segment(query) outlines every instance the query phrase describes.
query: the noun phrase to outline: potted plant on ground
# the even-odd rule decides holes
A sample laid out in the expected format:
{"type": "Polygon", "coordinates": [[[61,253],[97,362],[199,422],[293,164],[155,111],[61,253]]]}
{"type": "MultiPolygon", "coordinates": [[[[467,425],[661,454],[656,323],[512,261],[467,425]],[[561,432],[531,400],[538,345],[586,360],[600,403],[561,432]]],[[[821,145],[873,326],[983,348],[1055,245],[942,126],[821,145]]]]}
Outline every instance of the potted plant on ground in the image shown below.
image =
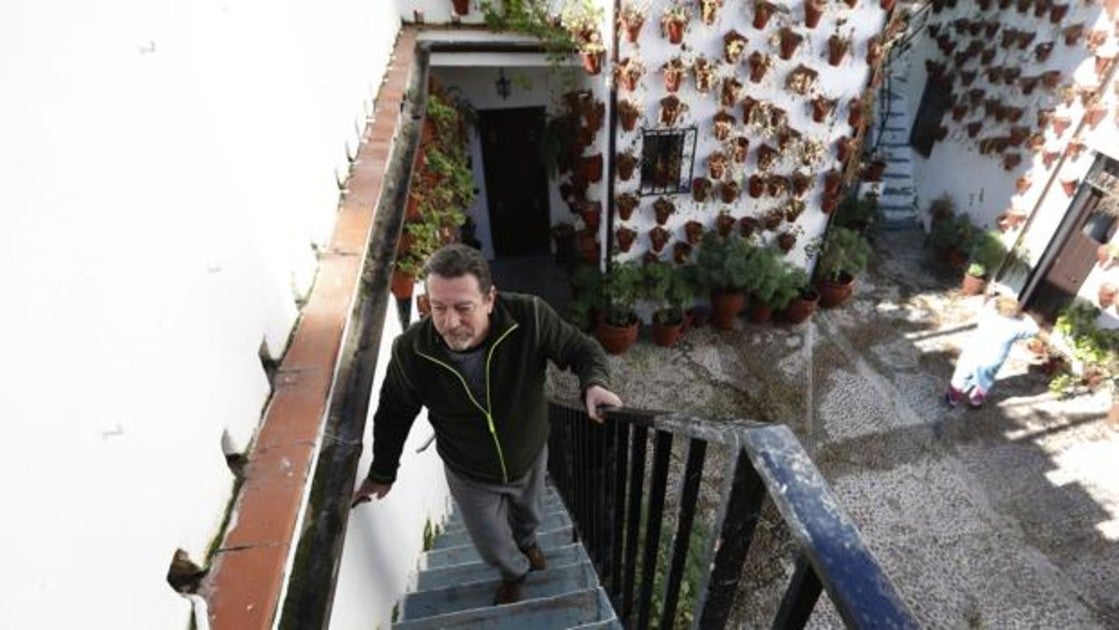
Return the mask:
{"type": "Polygon", "coordinates": [[[989,273],[1001,264],[1008,252],[998,231],[979,232],[973,241],[970,251],[969,265],[965,273],[962,283],[962,291],[964,295],[977,295],[983,292],[986,287],[989,273]]]}
{"type": "Polygon", "coordinates": [[[590,264],[580,264],[571,271],[570,283],[573,297],[568,308],[568,319],[580,330],[589,331],[593,328],[599,303],[602,280],[602,276],[597,266],[590,264]]]}
{"type": "Polygon", "coordinates": [[[835,224],[865,234],[878,218],[879,210],[877,196],[869,194],[860,199],[856,196],[846,197],[840,204],[834,220],[835,224]]]}
{"type": "Polygon", "coordinates": [[[827,308],[838,306],[850,297],[853,290],[855,275],[865,269],[869,253],[869,245],[861,234],[852,230],[838,226],[832,226],[828,231],[822,243],[816,269],[821,305],[827,308]]]}
{"type": "Polygon", "coordinates": [[[782,273],[772,301],[773,308],[780,313],[780,318],[789,323],[798,324],[810,318],[816,311],[819,299],[819,293],[810,286],[808,275],[802,268],[787,263],[782,266],[782,273]]]}
{"type": "Polygon", "coordinates": [[[645,296],[654,302],[654,311],[652,317],[654,343],[659,346],[669,347],[675,344],[685,328],[685,314],[696,294],[695,267],[689,264],[675,265],[661,261],[656,261],[645,266],[645,296]]]}
{"type": "Polygon", "coordinates": [[[746,273],[745,288],[749,296],[749,305],[748,316],[753,323],[764,323],[771,318],[773,310],[772,303],[780,279],[782,261],[775,251],[767,247],[760,247],[753,250],[746,273]]]}
{"type": "Polygon", "coordinates": [[[735,318],[742,309],[745,301],[744,289],[748,276],[748,268],[753,247],[748,241],[736,235],[723,236],[714,231],[709,231],[704,235],[697,257],[697,277],[701,285],[710,291],[713,314],[713,322],[716,327],[723,330],[731,329],[735,318]]]}
{"type": "Polygon", "coordinates": [[[624,352],[636,342],[639,322],[634,310],[637,301],[641,296],[643,274],[640,266],[635,261],[619,262],[615,261],[611,268],[603,277],[599,292],[599,304],[601,317],[593,334],[610,354],[620,354],[624,352]]]}

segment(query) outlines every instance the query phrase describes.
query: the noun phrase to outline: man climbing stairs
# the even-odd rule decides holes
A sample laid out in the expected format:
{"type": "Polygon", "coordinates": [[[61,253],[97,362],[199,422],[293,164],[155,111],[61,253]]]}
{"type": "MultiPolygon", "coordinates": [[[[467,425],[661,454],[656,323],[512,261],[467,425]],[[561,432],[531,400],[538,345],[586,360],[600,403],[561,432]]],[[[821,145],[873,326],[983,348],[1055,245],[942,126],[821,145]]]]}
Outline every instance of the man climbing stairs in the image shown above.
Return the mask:
{"type": "Polygon", "coordinates": [[[516,603],[498,606],[492,604],[495,591],[502,582],[498,570],[482,561],[470,540],[456,506],[430,550],[422,555],[415,586],[402,602],[399,620],[393,628],[410,629],[443,628],[497,628],[508,627],[552,629],[569,628],[591,629],[622,628],[606,593],[600,588],[597,574],[581,543],[577,542],[574,528],[566,508],[550,485],[545,496],[545,515],[538,530],[537,543],[547,559],[547,569],[528,573],[521,587],[522,600],[516,603]]]}

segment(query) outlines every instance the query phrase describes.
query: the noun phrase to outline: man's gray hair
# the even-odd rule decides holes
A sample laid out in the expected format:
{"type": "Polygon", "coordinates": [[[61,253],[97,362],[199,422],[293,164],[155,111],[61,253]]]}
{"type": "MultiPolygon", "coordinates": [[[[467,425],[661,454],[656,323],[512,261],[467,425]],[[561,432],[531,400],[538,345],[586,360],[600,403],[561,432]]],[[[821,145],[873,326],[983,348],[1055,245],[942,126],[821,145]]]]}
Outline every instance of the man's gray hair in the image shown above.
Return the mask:
{"type": "Polygon", "coordinates": [[[451,244],[442,247],[432,254],[424,267],[423,274],[425,279],[432,274],[449,279],[472,275],[477,279],[480,290],[484,294],[488,294],[493,284],[490,270],[486,260],[479,250],[462,244],[451,244]]]}

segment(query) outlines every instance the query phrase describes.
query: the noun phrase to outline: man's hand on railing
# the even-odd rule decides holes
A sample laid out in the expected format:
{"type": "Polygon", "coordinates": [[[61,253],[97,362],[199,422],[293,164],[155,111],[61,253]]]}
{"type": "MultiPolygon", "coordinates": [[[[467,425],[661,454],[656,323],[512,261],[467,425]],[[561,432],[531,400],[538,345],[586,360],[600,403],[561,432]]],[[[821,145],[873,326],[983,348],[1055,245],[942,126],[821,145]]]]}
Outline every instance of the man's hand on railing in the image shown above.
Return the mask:
{"type": "Polygon", "coordinates": [[[596,422],[601,423],[605,420],[598,411],[598,406],[617,407],[622,407],[624,402],[614,393],[598,385],[591,385],[586,391],[584,395],[584,401],[587,413],[596,422]]]}
{"type": "Polygon", "coordinates": [[[354,493],[351,508],[353,508],[363,503],[371,501],[372,497],[376,496],[377,499],[381,499],[388,494],[391,489],[392,484],[379,483],[366,478],[354,493]]]}

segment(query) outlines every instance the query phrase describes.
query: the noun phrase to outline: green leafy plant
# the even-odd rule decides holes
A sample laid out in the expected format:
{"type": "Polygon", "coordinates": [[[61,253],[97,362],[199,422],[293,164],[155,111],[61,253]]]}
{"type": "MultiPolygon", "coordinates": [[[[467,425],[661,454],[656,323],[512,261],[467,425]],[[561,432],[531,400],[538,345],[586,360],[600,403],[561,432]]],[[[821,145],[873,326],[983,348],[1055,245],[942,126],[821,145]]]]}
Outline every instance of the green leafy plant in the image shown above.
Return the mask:
{"type": "MultiPolygon", "coordinates": [[[[1100,329],[1096,324],[1100,311],[1094,304],[1082,299],[1077,299],[1058,316],[1054,329],[1062,335],[1070,347],[1074,359],[1080,362],[1082,377],[1093,376],[1098,382],[1096,386],[1107,388],[1114,399],[1119,392],[1119,330],[1100,329]]],[[[1084,380],[1065,373],[1057,375],[1050,383],[1050,391],[1062,393],[1071,393],[1084,380]]]]}
{"type": "Polygon", "coordinates": [[[869,246],[864,236],[850,229],[834,225],[827,233],[822,242],[817,267],[817,273],[821,276],[838,282],[844,274],[853,276],[863,271],[867,265],[869,254],[869,246]]]}
{"type": "Polygon", "coordinates": [[[980,232],[976,231],[973,236],[970,251],[970,263],[967,273],[975,277],[986,277],[988,273],[1003,261],[1008,252],[999,232],[995,231],[980,232]]]}
{"type": "Polygon", "coordinates": [[[749,266],[754,247],[750,242],[735,234],[721,236],[715,231],[709,231],[703,236],[696,259],[697,278],[702,285],[714,291],[737,291],[746,288],[750,280],[749,266]]]}
{"type": "Polygon", "coordinates": [[[493,31],[512,31],[534,36],[540,39],[552,64],[557,64],[578,48],[577,43],[570,31],[559,24],[558,18],[550,13],[550,3],[545,0],[503,0],[499,3],[482,2],[480,6],[486,25],[493,31]]]}
{"type": "Polygon", "coordinates": [[[608,324],[621,327],[630,325],[635,318],[634,310],[637,300],[642,296],[643,282],[643,273],[641,268],[634,260],[625,262],[615,262],[604,277],[600,289],[600,304],[603,310],[604,318],[608,324]]]}
{"type": "Polygon", "coordinates": [[[755,299],[767,305],[771,305],[779,285],[783,262],[783,256],[771,248],[763,247],[753,249],[747,270],[745,290],[746,288],[755,299]]]}
{"type": "Polygon", "coordinates": [[[775,286],[772,297],[768,303],[775,311],[784,309],[795,299],[801,296],[808,289],[809,279],[806,270],[782,260],[781,266],[775,281],[775,286]]]}
{"type": "Polygon", "coordinates": [[[649,264],[644,267],[645,296],[656,304],[653,318],[657,323],[669,325],[680,324],[683,320],[685,311],[690,305],[696,294],[697,283],[694,264],[676,265],[658,260],[649,264]]]}
{"type": "Polygon", "coordinates": [[[836,213],[834,224],[844,227],[864,231],[876,222],[879,216],[879,206],[877,197],[873,195],[868,195],[860,199],[856,196],[846,197],[840,205],[836,213]]]}

